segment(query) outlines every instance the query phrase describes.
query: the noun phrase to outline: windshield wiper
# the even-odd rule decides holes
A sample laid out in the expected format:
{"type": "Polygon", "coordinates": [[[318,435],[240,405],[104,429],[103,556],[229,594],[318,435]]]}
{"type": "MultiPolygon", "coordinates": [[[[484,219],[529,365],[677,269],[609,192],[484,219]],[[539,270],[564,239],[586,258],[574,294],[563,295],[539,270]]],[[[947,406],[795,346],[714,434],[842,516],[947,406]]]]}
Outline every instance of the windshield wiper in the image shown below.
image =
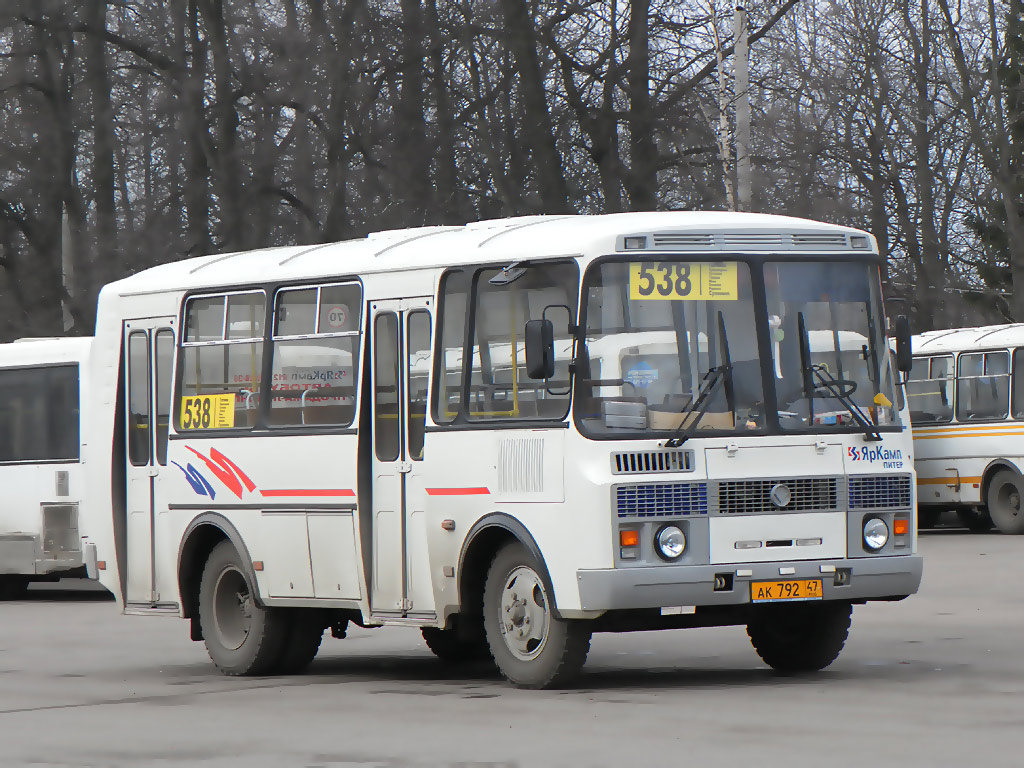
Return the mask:
{"type": "Polygon", "coordinates": [[[813,425],[815,391],[824,390],[827,394],[823,395],[835,399],[845,407],[859,425],[865,428],[864,438],[871,441],[881,441],[882,437],[876,427],[855,402],[850,397],[856,389],[856,381],[835,378],[824,365],[813,364],[811,360],[809,337],[802,311],[798,316],[799,346],[803,383],[809,406],[809,422],[813,425]]]}
{"type": "Polygon", "coordinates": [[[734,393],[730,352],[722,313],[718,312],[720,364],[709,369],[705,374],[699,387],[696,399],[681,411],[682,419],[672,436],[664,443],[664,447],[680,447],[690,438],[709,407],[714,394],[720,386],[724,387],[727,405],[735,420],[734,393]]]}

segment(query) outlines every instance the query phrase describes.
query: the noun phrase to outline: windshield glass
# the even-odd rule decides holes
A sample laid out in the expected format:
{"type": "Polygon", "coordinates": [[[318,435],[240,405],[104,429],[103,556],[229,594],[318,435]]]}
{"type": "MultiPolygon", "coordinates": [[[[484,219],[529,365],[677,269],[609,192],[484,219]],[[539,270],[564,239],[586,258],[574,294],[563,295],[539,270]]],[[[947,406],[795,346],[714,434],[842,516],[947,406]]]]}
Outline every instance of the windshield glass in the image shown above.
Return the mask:
{"type": "Polygon", "coordinates": [[[698,431],[755,432],[764,428],[764,412],[749,268],[738,262],[675,261],[605,262],[589,270],[585,292],[585,329],[577,360],[575,412],[580,429],[592,435],[607,436],[650,430],[671,432],[684,425],[698,431]],[[704,412],[695,426],[691,423],[697,416],[691,410],[703,387],[710,391],[704,412]]]}
{"type": "Polygon", "coordinates": [[[765,269],[769,330],[780,426],[784,429],[812,429],[819,431],[859,424],[853,410],[858,409],[869,423],[880,426],[895,425],[897,418],[893,405],[896,399],[891,366],[882,334],[884,323],[881,306],[877,266],[860,263],[795,261],[767,263],[765,269]]]}

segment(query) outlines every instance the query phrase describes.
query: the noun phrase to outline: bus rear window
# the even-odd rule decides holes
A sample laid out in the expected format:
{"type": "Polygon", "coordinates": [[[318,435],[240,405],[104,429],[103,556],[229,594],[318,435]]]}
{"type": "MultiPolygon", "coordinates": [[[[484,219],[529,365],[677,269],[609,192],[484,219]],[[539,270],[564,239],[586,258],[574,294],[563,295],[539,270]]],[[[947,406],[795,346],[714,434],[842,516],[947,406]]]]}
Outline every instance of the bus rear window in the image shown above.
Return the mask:
{"type": "Polygon", "coordinates": [[[79,420],[80,416],[79,391],[79,369],[77,364],[41,367],[0,370],[0,463],[21,462],[71,461],[79,459],[80,449],[79,420]]]}

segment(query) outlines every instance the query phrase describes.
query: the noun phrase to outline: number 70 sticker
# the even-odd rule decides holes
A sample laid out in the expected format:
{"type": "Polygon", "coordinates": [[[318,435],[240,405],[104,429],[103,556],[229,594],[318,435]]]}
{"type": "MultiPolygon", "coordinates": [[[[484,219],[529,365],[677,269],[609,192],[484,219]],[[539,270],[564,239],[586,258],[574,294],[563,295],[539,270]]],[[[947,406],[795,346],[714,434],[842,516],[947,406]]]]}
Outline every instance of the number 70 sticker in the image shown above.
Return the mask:
{"type": "Polygon", "coordinates": [[[737,276],[737,264],[733,262],[716,263],[704,262],[635,262],[630,264],[630,300],[709,300],[732,301],[738,299],[737,276]]]}

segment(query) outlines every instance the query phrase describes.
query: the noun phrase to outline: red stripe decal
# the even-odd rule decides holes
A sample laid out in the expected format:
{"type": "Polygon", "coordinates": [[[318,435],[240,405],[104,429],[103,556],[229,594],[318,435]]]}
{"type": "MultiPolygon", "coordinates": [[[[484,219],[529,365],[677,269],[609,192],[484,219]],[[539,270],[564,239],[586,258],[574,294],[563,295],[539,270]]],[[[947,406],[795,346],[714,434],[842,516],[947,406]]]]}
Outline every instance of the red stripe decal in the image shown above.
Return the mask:
{"type": "Polygon", "coordinates": [[[274,490],[260,490],[261,495],[265,497],[355,497],[355,492],[350,489],[276,489],[274,490]]]}
{"type": "Polygon", "coordinates": [[[436,496],[450,496],[473,495],[489,495],[489,489],[485,487],[469,487],[465,488],[426,488],[427,495],[436,496]]]}

